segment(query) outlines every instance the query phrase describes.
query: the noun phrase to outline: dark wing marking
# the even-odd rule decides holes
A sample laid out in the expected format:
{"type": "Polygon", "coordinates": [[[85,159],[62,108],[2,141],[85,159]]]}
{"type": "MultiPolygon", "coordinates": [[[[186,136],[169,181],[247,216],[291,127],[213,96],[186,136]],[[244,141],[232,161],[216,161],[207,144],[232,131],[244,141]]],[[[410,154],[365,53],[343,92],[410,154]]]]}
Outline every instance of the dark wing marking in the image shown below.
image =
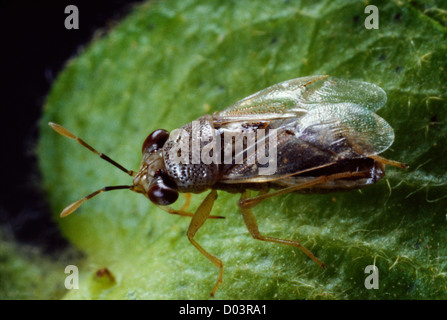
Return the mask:
{"type": "MultiPolygon", "coordinates": [[[[220,183],[258,183],[272,181],[330,165],[340,160],[345,159],[363,158],[383,152],[391,145],[394,139],[394,132],[390,125],[383,119],[364,107],[353,103],[339,103],[335,104],[319,104],[308,110],[302,117],[270,121],[267,133],[271,129],[276,129],[277,136],[276,151],[276,170],[271,174],[265,175],[259,174],[259,169],[265,167],[252,159],[258,155],[252,153],[250,158],[245,157],[243,163],[226,165],[225,173],[221,179],[220,183]]],[[[256,140],[257,147],[260,143],[265,143],[265,148],[272,153],[276,150],[269,148],[270,135],[266,133],[266,140],[256,140]]],[[[220,128],[224,131],[238,130],[238,123],[231,123],[220,128]]]]}

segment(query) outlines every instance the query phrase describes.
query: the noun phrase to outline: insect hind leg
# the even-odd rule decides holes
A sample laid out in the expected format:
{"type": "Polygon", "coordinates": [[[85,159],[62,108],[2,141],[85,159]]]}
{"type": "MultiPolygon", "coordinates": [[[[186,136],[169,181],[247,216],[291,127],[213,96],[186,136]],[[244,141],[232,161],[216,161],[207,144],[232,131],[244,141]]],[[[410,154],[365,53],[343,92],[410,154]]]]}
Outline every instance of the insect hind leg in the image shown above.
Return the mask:
{"type": "Polygon", "coordinates": [[[323,268],[327,267],[310,251],[306,248],[297,240],[290,240],[280,239],[262,235],[259,231],[256,220],[251,210],[251,209],[262,201],[276,196],[294,192],[301,189],[305,189],[334,180],[357,176],[363,176],[364,172],[342,172],[325,176],[321,176],[295,186],[285,188],[268,193],[263,192],[254,197],[250,197],[250,191],[245,191],[242,195],[238,203],[242,213],[244,221],[251,235],[256,239],[289,245],[297,247],[311,259],[316,263],[323,268]]]}
{"type": "Polygon", "coordinates": [[[262,193],[257,196],[253,197],[241,197],[238,204],[240,208],[251,208],[255,206],[264,200],[277,196],[286,194],[300,190],[304,189],[308,189],[320,184],[333,180],[359,176],[365,176],[365,172],[351,172],[342,172],[330,175],[321,176],[299,184],[270,192],[268,193],[262,193]]]}
{"type": "MultiPolygon", "coordinates": [[[[248,230],[254,239],[256,239],[264,241],[290,245],[298,248],[317,264],[324,269],[326,269],[325,264],[321,261],[309,250],[302,245],[299,241],[295,240],[289,240],[276,238],[262,235],[259,230],[256,220],[252,212],[251,208],[239,205],[242,213],[243,218],[248,230]]],[[[241,195],[241,200],[248,199],[250,198],[250,192],[246,191],[241,195]]]]}
{"type": "Polygon", "coordinates": [[[368,157],[378,162],[382,163],[386,165],[390,165],[404,169],[406,169],[409,167],[408,164],[403,163],[396,161],[384,158],[377,155],[372,155],[368,157]]]}

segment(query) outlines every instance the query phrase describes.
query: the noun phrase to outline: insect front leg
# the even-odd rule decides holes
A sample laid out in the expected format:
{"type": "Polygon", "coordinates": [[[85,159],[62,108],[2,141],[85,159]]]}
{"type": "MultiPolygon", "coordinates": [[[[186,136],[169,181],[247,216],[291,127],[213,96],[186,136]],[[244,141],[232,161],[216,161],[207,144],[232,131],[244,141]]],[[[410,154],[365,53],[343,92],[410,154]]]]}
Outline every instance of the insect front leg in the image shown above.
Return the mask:
{"type": "MultiPolygon", "coordinates": [[[[189,207],[191,199],[191,193],[188,193],[184,194],[185,198],[185,202],[182,207],[178,210],[172,208],[168,206],[160,206],[158,207],[170,214],[176,215],[189,217],[193,217],[194,215],[195,214],[185,211],[188,207],[189,207]]],[[[226,217],[220,216],[208,215],[208,219],[223,219],[226,217]]]]}
{"type": "Polygon", "coordinates": [[[180,207],[180,211],[184,211],[188,209],[191,201],[191,194],[189,193],[185,193],[184,192],[185,202],[181,208],[180,207]]]}
{"type": "Polygon", "coordinates": [[[249,199],[250,197],[250,191],[245,191],[242,195],[239,202],[239,206],[241,210],[243,218],[248,230],[253,237],[253,238],[264,241],[272,242],[289,245],[297,247],[301,250],[310,258],[320,266],[325,269],[326,267],[323,262],[318,259],[314,254],[302,245],[299,241],[295,240],[290,240],[275,238],[267,236],[262,235],[259,230],[256,220],[252,212],[251,207],[246,207],[240,204],[244,202],[241,200],[249,199]]]}
{"type": "Polygon", "coordinates": [[[217,281],[210,294],[213,297],[219,286],[222,282],[223,274],[223,264],[221,260],[207,252],[207,251],[194,240],[194,237],[196,233],[206,220],[210,217],[210,213],[213,206],[214,202],[217,197],[217,190],[212,190],[207,196],[195,212],[190,224],[187,232],[187,236],[190,242],[208,259],[219,269],[219,273],[217,281]]]}

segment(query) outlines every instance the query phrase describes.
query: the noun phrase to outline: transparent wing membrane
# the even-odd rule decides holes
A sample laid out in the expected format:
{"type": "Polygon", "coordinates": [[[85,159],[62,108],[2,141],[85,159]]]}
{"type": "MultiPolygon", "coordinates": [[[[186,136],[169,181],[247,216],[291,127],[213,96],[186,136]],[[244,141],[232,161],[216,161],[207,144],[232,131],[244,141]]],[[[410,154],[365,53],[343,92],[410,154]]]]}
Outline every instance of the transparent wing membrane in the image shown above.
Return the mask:
{"type": "Polygon", "coordinates": [[[312,137],[310,133],[314,133],[313,137],[318,140],[312,142],[316,145],[325,146],[329,149],[334,149],[337,145],[345,145],[353,149],[353,151],[364,157],[381,153],[388,149],[392,144],[394,140],[394,132],[391,126],[382,118],[371,111],[353,103],[340,103],[331,105],[321,105],[311,110],[304,116],[299,119],[296,128],[298,138],[302,135],[306,134],[312,137]]]}
{"type": "Polygon", "coordinates": [[[371,111],[376,111],[385,105],[387,98],[386,94],[383,89],[374,84],[360,81],[339,79],[337,78],[330,77],[316,81],[306,86],[306,89],[301,100],[302,103],[308,105],[307,110],[311,109],[313,105],[348,103],[356,104],[371,111]]]}
{"type": "MultiPolygon", "coordinates": [[[[346,80],[325,76],[312,76],[285,81],[260,91],[213,115],[214,125],[222,130],[237,130],[250,123],[264,122],[268,129],[276,129],[278,133],[277,151],[278,155],[278,168],[275,174],[267,176],[258,175],[258,164],[245,162],[234,166],[222,177],[222,182],[229,183],[258,183],[272,181],[330,165],[342,159],[353,159],[374,156],[388,149],[394,141],[394,132],[390,125],[383,119],[374,113],[386,103],[386,93],[376,85],[360,81],[346,80]]],[[[256,145],[265,142],[266,138],[262,141],[256,141],[256,145]]]]}
{"type": "Polygon", "coordinates": [[[372,111],[378,110],[385,104],[387,99],[386,94],[381,88],[373,84],[359,81],[338,79],[333,77],[319,75],[294,79],[279,83],[258,92],[246,98],[241,100],[223,111],[213,114],[216,123],[256,121],[293,118],[302,116],[314,108],[322,105],[344,103],[353,103],[372,111]]]}
{"type": "MultiPolygon", "coordinates": [[[[257,175],[259,163],[234,165],[221,180],[227,183],[251,182],[256,183],[273,181],[286,177],[299,174],[331,165],[343,159],[350,159],[363,158],[379,154],[389,148],[394,140],[394,131],[386,121],[371,111],[355,104],[347,103],[328,105],[320,105],[309,111],[304,116],[297,119],[280,120],[272,123],[272,127],[277,124],[278,139],[277,150],[277,170],[275,174],[266,176],[257,175]]],[[[264,141],[256,141],[257,144],[264,141]]]]}

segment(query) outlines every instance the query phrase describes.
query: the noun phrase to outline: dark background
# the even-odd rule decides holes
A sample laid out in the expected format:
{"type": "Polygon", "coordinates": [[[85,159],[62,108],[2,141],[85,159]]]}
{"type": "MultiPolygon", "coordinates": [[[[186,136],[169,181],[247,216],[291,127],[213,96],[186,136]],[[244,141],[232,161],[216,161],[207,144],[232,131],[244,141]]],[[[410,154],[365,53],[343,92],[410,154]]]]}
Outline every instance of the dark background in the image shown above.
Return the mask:
{"type": "Polygon", "coordinates": [[[65,247],[67,243],[59,233],[45,198],[45,193],[40,187],[40,180],[35,153],[35,149],[39,135],[38,124],[44,102],[53,82],[62,70],[66,62],[77,54],[92,38],[97,30],[105,31],[127,14],[138,1],[120,1],[116,0],[104,1],[61,1],[0,1],[0,20],[2,76],[1,90],[1,124],[0,128],[1,146],[0,168],[1,172],[0,197],[0,237],[41,248],[48,253],[65,247]],[[65,18],[69,15],[64,12],[67,5],[76,5],[79,11],[79,29],[67,30],[64,25],[65,18]]]}

